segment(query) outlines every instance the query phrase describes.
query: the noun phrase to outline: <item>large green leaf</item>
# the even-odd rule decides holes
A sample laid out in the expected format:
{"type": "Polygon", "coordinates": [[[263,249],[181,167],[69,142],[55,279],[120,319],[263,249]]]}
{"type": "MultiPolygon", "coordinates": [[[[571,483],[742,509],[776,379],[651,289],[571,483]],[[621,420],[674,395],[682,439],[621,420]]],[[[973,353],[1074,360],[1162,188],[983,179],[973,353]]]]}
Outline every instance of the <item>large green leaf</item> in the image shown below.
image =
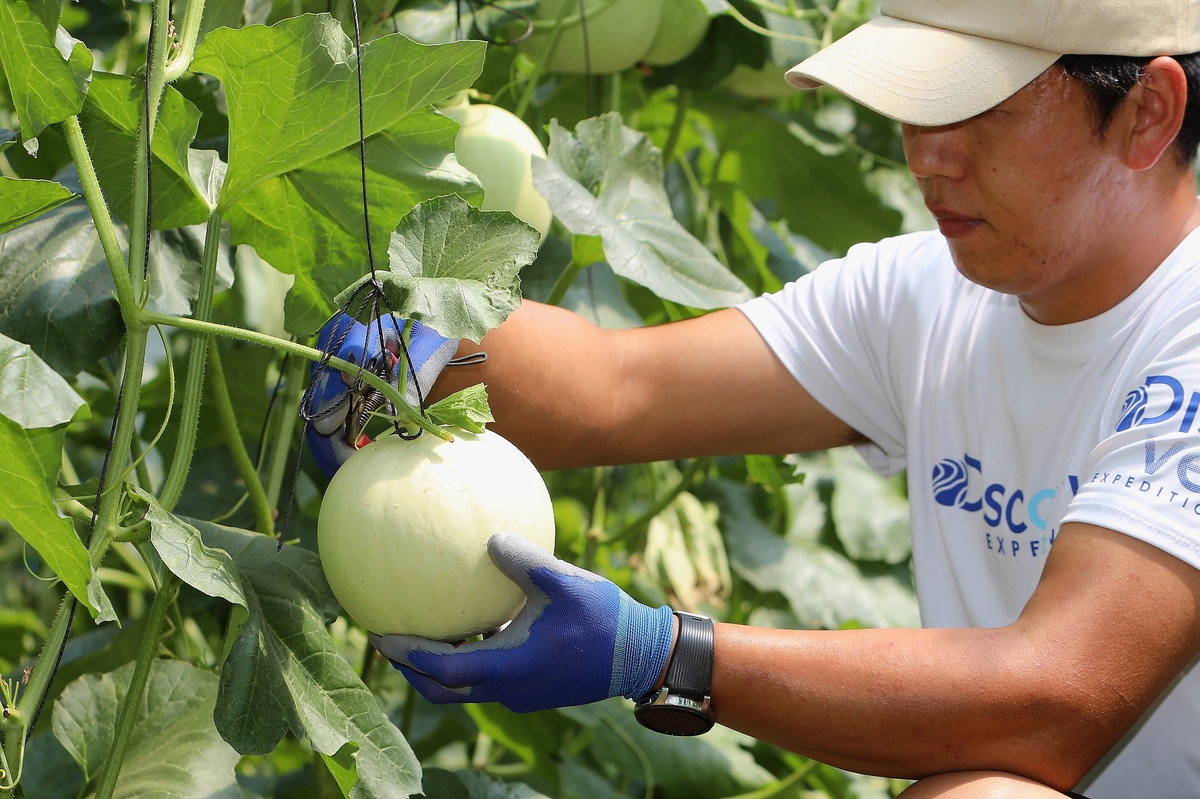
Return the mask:
{"type": "Polygon", "coordinates": [[[124,330],[113,290],[111,275],[90,215],[83,203],[71,203],[0,236],[0,332],[30,344],[36,353],[60,374],[75,375],[115,349],[124,330]]]}
{"type": "Polygon", "coordinates": [[[748,487],[718,480],[715,484],[721,514],[720,519],[731,564],[738,573],[759,591],[780,593],[788,600],[798,625],[809,628],[837,628],[849,621],[872,627],[919,626],[919,617],[915,598],[892,572],[869,577],[852,562],[833,550],[797,536],[786,539],[777,535],[755,515],[748,487]]]}
{"type": "MultiPolygon", "coordinates": [[[[242,795],[233,770],[240,756],[219,736],[212,719],[219,679],[210,672],[180,661],[154,661],[125,759],[116,787],[114,797],[159,797],[163,799],[239,799],[242,795]]],[[[134,666],[132,662],[110,673],[85,675],[69,685],[54,704],[53,733],[84,771],[85,778],[95,777],[107,756],[114,735],[117,711],[126,694],[134,666]]]]}
{"type": "Polygon", "coordinates": [[[0,519],[6,520],[37,552],[63,582],[75,597],[95,612],[100,612],[103,608],[89,598],[88,587],[93,577],[87,552],[68,519],[59,517],[51,495],[61,466],[61,456],[65,430],[63,426],[49,428],[25,429],[0,415],[0,519]]]}
{"type": "MultiPolygon", "coordinates": [[[[280,270],[297,276],[297,282],[288,298],[287,328],[298,335],[312,334],[333,312],[333,297],[369,269],[363,219],[358,146],[353,145],[289,173],[269,179],[250,191],[229,213],[235,244],[252,244],[259,256],[280,270]]],[[[375,261],[386,264],[389,237],[404,216],[420,201],[447,194],[457,194],[477,203],[482,200],[482,189],[474,175],[459,165],[453,153],[458,124],[427,108],[414,111],[395,125],[369,138],[366,145],[369,201],[375,261]]]]}
{"type": "Polygon", "coordinates": [[[824,155],[795,136],[787,121],[759,111],[735,111],[730,107],[708,109],[724,150],[717,175],[719,181],[735,184],[754,202],[768,200],[786,220],[791,230],[805,235],[824,248],[842,252],[855,243],[877,240],[900,232],[901,214],[887,207],[864,186],[858,159],[849,153],[833,156],[824,155]]]}
{"type": "MultiPolygon", "coordinates": [[[[229,171],[219,205],[222,211],[229,209],[258,184],[342,150],[359,139],[359,100],[354,47],[337,22],[325,13],[287,19],[269,27],[253,26],[239,30],[221,29],[211,32],[199,48],[191,69],[217,76],[225,86],[230,125],[229,171]]],[[[434,46],[423,46],[395,33],[362,45],[363,119],[367,137],[392,127],[413,111],[470,86],[481,70],[486,46],[483,42],[463,42],[434,46]]]]}
{"type": "Polygon", "coordinates": [[[645,286],[662,298],[699,308],[726,307],[751,298],[751,291],[675,220],[663,183],[662,155],[646,135],[624,127],[619,114],[613,113],[579,123],[574,136],[553,121],[550,132],[549,160],[533,160],[533,180],[536,189],[548,202],[556,218],[573,234],[601,236],[607,262],[617,274],[645,286]]]}
{"type": "Polygon", "coordinates": [[[16,341],[0,333],[0,413],[21,427],[29,429],[54,427],[71,422],[86,403],[66,381],[33,352],[29,345],[16,341]]]}
{"type": "Polygon", "coordinates": [[[883,478],[873,471],[853,448],[840,448],[829,451],[835,483],[830,509],[835,523],[838,537],[852,559],[884,562],[894,564],[907,561],[911,553],[911,533],[909,504],[896,480],[883,478]]]}
{"type": "Polygon", "coordinates": [[[358,777],[350,794],[352,798],[405,797],[421,791],[421,769],[405,739],[381,711],[353,668],[341,657],[325,626],[339,614],[315,553],[295,547],[284,547],[281,552],[272,538],[204,522],[196,522],[206,545],[227,551],[233,558],[250,611],[223,667],[216,721],[223,737],[243,753],[269,753],[289,729],[307,736],[316,751],[333,757],[349,742],[359,746],[353,758],[358,777]]]}
{"type": "MultiPolygon", "coordinates": [[[[499,325],[520,303],[518,271],[535,260],[541,234],[508,212],[478,210],[457,196],[448,195],[418,205],[402,221],[391,238],[389,250],[390,270],[378,272],[393,311],[406,318],[416,318],[449,338],[469,338],[478,343],[487,331],[499,325]]],[[[361,281],[335,299],[341,306],[358,287],[361,281]]]]}
{"type": "Polygon", "coordinates": [[[6,232],[35,218],[72,199],[76,195],[62,185],[52,181],[14,179],[0,176],[0,233],[6,232]]]}
{"type": "Polygon", "coordinates": [[[71,38],[54,20],[41,17],[34,5],[26,0],[0,0],[0,61],[7,79],[9,92],[20,120],[23,140],[28,143],[50,125],[77,114],[82,107],[92,73],[92,56],[83,44],[71,38]]]}
{"type": "Polygon", "coordinates": [[[600,762],[615,764],[621,773],[642,784],[652,779],[656,787],[655,794],[674,799],[715,799],[751,791],[773,781],[773,776],[757,763],[745,748],[754,742],[752,738],[725,727],[717,726],[704,736],[692,738],[677,738],[654,733],[637,723],[628,704],[618,699],[581,707],[562,709],[561,713],[590,728],[594,736],[592,748],[600,762]],[[645,773],[648,764],[652,775],[645,773]]]}
{"type": "Polygon", "coordinates": [[[136,487],[130,487],[129,491],[147,504],[145,518],[151,524],[151,542],[166,567],[187,584],[209,596],[218,597],[245,608],[247,603],[232,560],[226,551],[206,546],[196,528],[162,508],[154,496],[136,487]]]}
{"type": "MultiPolygon", "coordinates": [[[[110,208],[128,224],[132,210],[133,186],[130,177],[134,171],[136,137],[142,112],[140,99],[145,90],[144,83],[132,77],[97,72],[81,114],[81,123],[91,149],[96,170],[110,208]]],[[[173,87],[167,87],[163,95],[152,142],[152,227],[161,230],[206,222],[210,211],[209,202],[192,176],[189,146],[195,137],[201,113],[173,87]]]]}

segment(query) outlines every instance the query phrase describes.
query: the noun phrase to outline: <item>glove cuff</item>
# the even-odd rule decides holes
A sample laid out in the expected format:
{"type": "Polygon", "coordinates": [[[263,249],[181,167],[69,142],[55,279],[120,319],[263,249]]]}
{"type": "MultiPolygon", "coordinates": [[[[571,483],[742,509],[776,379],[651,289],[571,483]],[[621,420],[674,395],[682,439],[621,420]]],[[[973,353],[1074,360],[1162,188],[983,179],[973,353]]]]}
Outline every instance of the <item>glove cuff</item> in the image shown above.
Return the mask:
{"type": "Polygon", "coordinates": [[[613,669],[609,697],[620,696],[637,700],[651,691],[666,666],[671,647],[674,628],[673,612],[669,606],[650,608],[635,601],[621,591],[614,651],[613,669]]]}

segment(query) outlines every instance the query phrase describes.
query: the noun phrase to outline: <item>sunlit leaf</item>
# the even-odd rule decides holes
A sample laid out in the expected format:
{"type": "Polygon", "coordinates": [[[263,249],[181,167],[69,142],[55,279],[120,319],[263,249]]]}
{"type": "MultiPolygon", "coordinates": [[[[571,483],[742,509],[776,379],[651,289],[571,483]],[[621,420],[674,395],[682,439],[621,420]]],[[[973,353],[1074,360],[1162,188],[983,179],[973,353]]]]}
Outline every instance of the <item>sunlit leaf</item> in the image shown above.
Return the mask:
{"type": "MultiPolygon", "coordinates": [[[[126,798],[155,796],[165,799],[241,799],[234,771],[239,755],[221,739],[213,723],[213,710],[217,693],[217,677],[208,671],[178,660],[155,660],[152,665],[124,764],[118,777],[114,797],[126,798]]],[[[114,740],[117,711],[126,694],[135,664],[130,663],[109,674],[87,674],[69,685],[54,704],[53,733],[90,778],[96,776],[114,740]]]]}
{"type": "Polygon", "coordinates": [[[7,79],[9,92],[21,121],[21,135],[27,144],[49,125],[77,114],[82,106],[92,74],[92,56],[84,45],[70,37],[55,21],[42,18],[28,0],[0,0],[0,61],[7,79]]]}
{"type": "Polygon", "coordinates": [[[250,612],[223,666],[216,721],[223,737],[244,754],[270,753],[289,729],[307,736],[315,751],[332,756],[352,741],[360,747],[354,757],[357,779],[350,795],[355,799],[408,796],[421,790],[420,766],[404,738],[382,712],[354,669],[340,655],[326,628],[339,611],[314,552],[288,546],[279,551],[273,538],[203,522],[195,522],[206,545],[224,550],[233,557],[250,612]]]}
{"type": "Polygon", "coordinates": [[[32,180],[19,180],[0,176],[0,234],[8,231],[33,219],[74,198],[75,194],[60,184],[52,181],[32,180]]]}
{"type": "MultiPolygon", "coordinates": [[[[390,269],[378,272],[392,310],[404,318],[417,318],[446,337],[480,340],[487,331],[499,325],[521,302],[517,272],[534,261],[541,234],[508,212],[476,210],[461,198],[452,195],[433,199],[415,207],[398,226],[389,246],[390,269]]],[[[356,283],[335,300],[340,306],[357,287],[356,283]]]]}
{"type": "MultiPolygon", "coordinates": [[[[229,171],[221,197],[220,210],[228,210],[258,184],[342,150],[359,139],[359,99],[355,68],[356,56],[350,40],[331,16],[322,14],[286,19],[270,27],[213,30],[199,47],[191,69],[218,77],[224,84],[229,115],[229,171]]],[[[364,132],[368,137],[393,126],[411,112],[471,85],[483,66],[484,42],[463,42],[434,46],[422,46],[399,34],[391,34],[362,45],[364,132]]]]}
{"type": "Polygon", "coordinates": [[[556,218],[573,234],[601,236],[607,262],[617,274],[647,287],[663,298],[698,308],[726,307],[751,298],[750,290],[675,220],[663,184],[661,155],[646,135],[624,128],[619,113],[581,122],[574,135],[552,122],[548,160],[533,159],[534,188],[547,200],[556,218]]]}
{"type": "Polygon", "coordinates": [[[452,394],[428,408],[427,413],[435,424],[456,427],[474,433],[483,433],[485,425],[495,421],[489,408],[486,389],[481,383],[452,394]]]}

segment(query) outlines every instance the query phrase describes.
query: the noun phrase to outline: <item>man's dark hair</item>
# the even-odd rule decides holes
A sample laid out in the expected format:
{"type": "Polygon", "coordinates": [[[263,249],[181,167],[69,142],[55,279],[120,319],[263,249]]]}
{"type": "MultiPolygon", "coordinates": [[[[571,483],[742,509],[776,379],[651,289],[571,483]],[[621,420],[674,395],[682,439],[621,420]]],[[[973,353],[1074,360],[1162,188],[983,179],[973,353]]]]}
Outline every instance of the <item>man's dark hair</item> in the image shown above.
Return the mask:
{"type": "MultiPolygon", "coordinates": [[[[1144,68],[1153,58],[1104,55],[1063,55],[1057,63],[1067,74],[1079,81],[1087,92],[1095,113],[1097,132],[1103,135],[1120,105],[1141,77],[1144,68]]],[[[1192,163],[1200,146],[1200,53],[1173,56],[1185,71],[1187,86],[1187,101],[1182,126],[1175,143],[1180,164],[1192,163]]]]}

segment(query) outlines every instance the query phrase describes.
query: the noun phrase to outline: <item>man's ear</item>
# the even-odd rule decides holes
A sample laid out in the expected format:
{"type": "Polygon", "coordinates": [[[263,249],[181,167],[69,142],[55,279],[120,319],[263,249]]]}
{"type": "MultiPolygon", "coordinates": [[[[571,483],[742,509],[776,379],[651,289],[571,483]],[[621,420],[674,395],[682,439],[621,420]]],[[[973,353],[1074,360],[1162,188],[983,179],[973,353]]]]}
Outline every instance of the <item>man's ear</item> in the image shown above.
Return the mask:
{"type": "Polygon", "coordinates": [[[1151,169],[1172,149],[1173,143],[1181,128],[1188,98],[1186,75],[1181,65],[1174,58],[1163,56],[1154,59],[1144,68],[1143,75],[1136,86],[1131,90],[1119,115],[1119,119],[1126,139],[1126,163],[1132,170],[1143,171],[1151,169]]]}

